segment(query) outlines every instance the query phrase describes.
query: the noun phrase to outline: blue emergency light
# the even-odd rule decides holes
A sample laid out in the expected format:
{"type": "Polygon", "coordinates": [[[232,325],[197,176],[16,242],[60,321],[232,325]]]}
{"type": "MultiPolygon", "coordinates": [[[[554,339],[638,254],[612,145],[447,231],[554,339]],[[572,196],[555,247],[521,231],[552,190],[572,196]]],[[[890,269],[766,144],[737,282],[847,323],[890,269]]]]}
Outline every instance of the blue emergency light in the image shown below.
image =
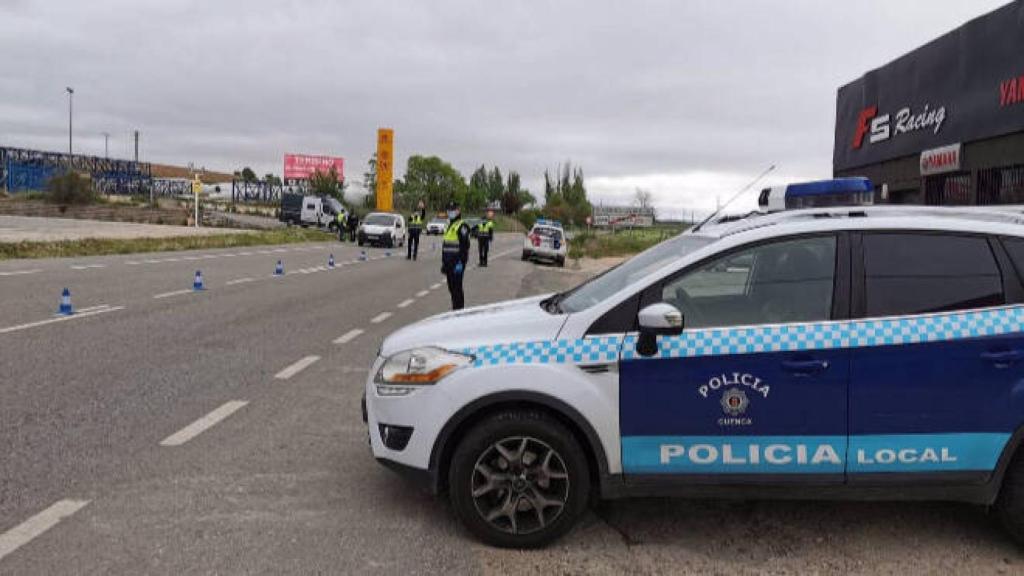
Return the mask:
{"type": "Polygon", "coordinates": [[[758,203],[761,209],[768,212],[806,208],[871,205],[874,201],[874,188],[872,182],[867,177],[847,177],[841,178],[808,182],[765,188],[760,194],[758,203]]]}

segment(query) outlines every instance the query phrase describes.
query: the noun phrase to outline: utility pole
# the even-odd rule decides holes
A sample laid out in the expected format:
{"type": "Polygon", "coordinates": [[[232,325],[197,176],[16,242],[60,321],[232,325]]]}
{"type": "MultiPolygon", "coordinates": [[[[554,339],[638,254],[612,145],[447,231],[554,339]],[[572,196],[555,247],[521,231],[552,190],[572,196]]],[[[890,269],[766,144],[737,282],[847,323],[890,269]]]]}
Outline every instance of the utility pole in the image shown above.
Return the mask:
{"type": "Polygon", "coordinates": [[[73,99],[74,89],[71,87],[66,87],[66,91],[68,96],[69,124],[68,122],[69,130],[69,135],[68,133],[69,143],[68,152],[69,156],[73,156],[72,133],[73,135],[73,99]]]}
{"type": "Polygon", "coordinates": [[[109,159],[109,141],[110,133],[106,132],[102,132],[103,137],[104,135],[105,143],[105,158],[109,159]]]}
{"type": "Polygon", "coordinates": [[[134,160],[137,164],[139,160],[139,131],[134,129],[134,160]]]}

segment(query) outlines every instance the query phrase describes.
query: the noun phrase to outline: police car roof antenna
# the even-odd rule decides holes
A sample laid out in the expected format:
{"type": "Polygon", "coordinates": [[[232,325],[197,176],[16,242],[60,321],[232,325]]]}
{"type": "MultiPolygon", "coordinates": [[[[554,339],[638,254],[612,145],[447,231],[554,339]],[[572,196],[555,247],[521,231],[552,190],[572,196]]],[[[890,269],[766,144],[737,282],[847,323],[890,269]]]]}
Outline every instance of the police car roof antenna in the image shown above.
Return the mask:
{"type": "Polygon", "coordinates": [[[775,170],[776,166],[772,164],[753,180],[743,187],[726,202],[710,215],[690,230],[691,233],[699,231],[704,225],[713,219],[725,209],[734,201],[758,182],[770,173],[775,170]]]}

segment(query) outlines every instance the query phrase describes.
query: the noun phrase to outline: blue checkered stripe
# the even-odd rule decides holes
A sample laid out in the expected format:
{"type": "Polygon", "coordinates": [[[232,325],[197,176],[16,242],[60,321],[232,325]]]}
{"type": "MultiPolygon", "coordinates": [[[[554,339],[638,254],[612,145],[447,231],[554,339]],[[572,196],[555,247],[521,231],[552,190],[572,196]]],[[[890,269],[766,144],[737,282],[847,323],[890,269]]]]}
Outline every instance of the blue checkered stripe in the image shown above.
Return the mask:
{"type": "Polygon", "coordinates": [[[623,337],[618,335],[549,341],[518,342],[464,349],[463,353],[472,354],[475,358],[474,367],[510,364],[549,364],[553,363],[586,364],[617,362],[619,358],[619,352],[623,337]]]}
{"type": "MultiPolygon", "coordinates": [[[[659,352],[651,358],[669,358],[724,355],[915,344],[1002,335],[1024,331],[1024,307],[1008,307],[965,312],[840,322],[829,322],[726,329],[709,329],[688,331],[681,336],[659,337],[659,352]]],[[[623,342],[622,355],[624,361],[645,359],[635,352],[637,335],[628,335],[623,342]]]]}

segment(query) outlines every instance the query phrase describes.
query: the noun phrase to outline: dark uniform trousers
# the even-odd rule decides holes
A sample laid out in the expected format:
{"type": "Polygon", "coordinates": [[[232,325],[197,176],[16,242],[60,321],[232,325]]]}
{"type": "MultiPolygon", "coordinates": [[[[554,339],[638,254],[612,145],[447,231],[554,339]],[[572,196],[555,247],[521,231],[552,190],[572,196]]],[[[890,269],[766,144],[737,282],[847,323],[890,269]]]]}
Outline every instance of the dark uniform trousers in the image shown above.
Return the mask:
{"type": "Polygon", "coordinates": [[[421,232],[420,228],[409,227],[409,236],[407,246],[407,258],[415,260],[418,254],[418,250],[421,232]]]}

